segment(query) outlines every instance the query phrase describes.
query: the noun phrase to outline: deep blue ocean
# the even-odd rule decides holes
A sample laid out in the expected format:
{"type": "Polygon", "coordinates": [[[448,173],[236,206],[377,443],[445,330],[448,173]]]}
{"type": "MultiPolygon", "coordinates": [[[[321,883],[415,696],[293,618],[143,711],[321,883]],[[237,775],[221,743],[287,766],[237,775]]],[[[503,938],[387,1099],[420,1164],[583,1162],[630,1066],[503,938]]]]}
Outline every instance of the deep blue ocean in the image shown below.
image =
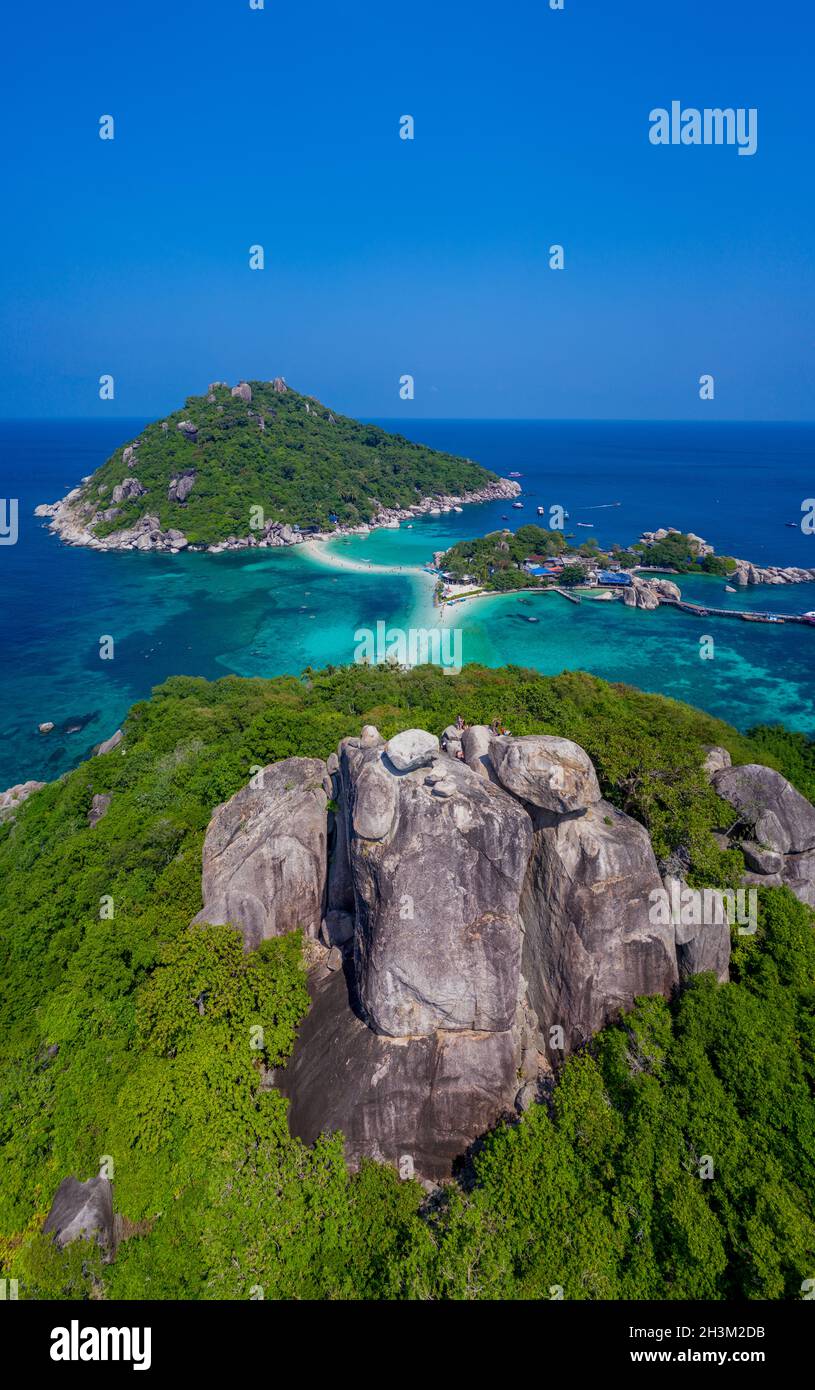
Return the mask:
{"type": "MultiPolygon", "coordinates": [[[[145,420],[0,422],[0,496],[19,499],[19,539],[1,548],[3,664],[0,679],[0,789],[30,777],[51,779],[73,765],[120,724],[129,707],[169,675],[275,675],[353,659],[355,630],[378,622],[407,623],[415,607],[415,584],[406,577],[333,572],[291,550],[176,556],[98,553],[62,545],[33,514],[34,505],[61,497],[146,424],[145,420]],[[114,638],[113,660],[99,658],[102,637],[114,638]],[[37,733],[44,720],[57,726],[48,736],[37,733]]],[[[537,519],[536,506],[564,505],[578,536],[596,535],[601,544],[634,541],[644,529],[673,526],[701,534],[720,550],[762,563],[815,565],[815,539],[800,530],[802,501],[815,495],[815,425],[447,420],[379,423],[429,445],[471,458],[502,474],[521,473],[523,510],[499,503],[476,506],[352,542],[351,551],[382,562],[415,564],[456,539],[537,519]]],[[[815,629],[688,617],[667,609],[649,614],[591,602],[577,607],[550,595],[536,599],[541,622],[532,626],[515,598],[481,600],[453,609],[464,633],[464,660],[521,663],[548,672],[574,667],[685,699],[743,728],[770,719],[815,734],[815,629]],[[699,634],[715,635],[715,660],[699,660],[699,634]]],[[[722,581],[700,578],[682,582],[688,598],[795,613],[815,609],[815,584],[726,596],[722,581]]]]}

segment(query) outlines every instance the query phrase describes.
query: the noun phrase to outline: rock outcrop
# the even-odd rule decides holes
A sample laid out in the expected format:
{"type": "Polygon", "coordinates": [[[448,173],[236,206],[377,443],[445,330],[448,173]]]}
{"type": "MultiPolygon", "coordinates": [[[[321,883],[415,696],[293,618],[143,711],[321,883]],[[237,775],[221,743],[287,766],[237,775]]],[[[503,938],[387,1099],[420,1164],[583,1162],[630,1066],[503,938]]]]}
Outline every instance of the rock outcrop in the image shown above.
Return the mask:
{"type": "Polygon", "coordinates": [[[78,1239],[94,1240],[108,1252],[113,1248],[113,1210],[112,1187],[109,1179],[99,1176],[82,1182],[71,1176],[64,1179],[58,1189],[43,1227],[44,1232],[53,1234],[56,1244],[61,1248],[78,1239]]]}
{"type": "Polygon", "coordinates": [[[290,1099],[288,1118],[291,1133],[310,1145],[324,1132],[342,1131],[348,1164],[355,1168],[365,1156],[400,1167],[407,1158],[417,1174],[434,1182],[448,1177],[472,1143],[513,1108],[522,1058],[518,1037],[511,1031],[478,1034],[442,1031],[418,1038],[388,1039],[366,1026],[349,1003],[349,980],[343,973],[318,969],[310,978],[311,1009],[301,1027],[295,1051],[287,1068],[276,1075],[276,1085],[290,1099]]]}
{"type": "Polygon", "coordinates": [[[34,793],[44,787],[46,783],[34,780],[30,780],[14,786],[0,793],[0,822],[13,816],[16,810],[34,793]]]}
{"type": "Polygon", "coordinates": [[[88,824],[90,828],[94,828],[102,818],[106,815],[112,801],[112,793],[98,793],[93,796],[91,806],[87,816],[88,824]]]}
{"type": "Polygon", "coordinates": [[[114,487],[111,496],[111,501],[116,504],[138,498],[146,494],[146,490],[135,476],[130,476],[114,487]]]}
{"type": "Polygon", "coordinates": [[[531,824],[522,808],[462,763],[440,756],[437,769],[451,789],[439,795],[439,780],[422,766],[400,773],[390,761],[385,747],[362,748],[354,739],[341,744],[341,813],[346,815],[355,906],[354,967],[361,1008],[373,1031],[393,1037],[425,1036],[436,1031],[502,1032],[511,1029],[518,999],[520,954],[519,894],[531,846],[531,824]]]}
{"type": "Polygon", "coordinates": [[[655,917],[651,900],[663,886],[649,838],[642,826],[604,800],[589,755],[572,741],[548,735],[515,736],[459,721],[437,736],[412,728],[385,741],[372,725],[344,741],[327,762],[293,757],[265,769],[215,813],[206,835],[203,860],[203,908],[195,920],[234,925],[248,947],[300,925],[310,939],[312,1009],[302,1026],[289,1064],[273,1081],[289,1097],[291,1131],[310,1143],[322,1132],[342,1130],[350,1163],[369,1155],[397,1164],[407,1155],[423,1178],[444,1179],[474,1140],[502,1116],[526,1109],[549,1083],[553,1066],[645,993],[669,995],[688,974],[708,969],[727,979],[730,930],[675,929],[672,917],[655,917]]]}
{"type": "Polygon", "coordinates": [[[299,926],[307,937],[318,938],[324,914],[327,867],[327,812],[329,781],[325,763],[318,759],[291,758],[258,771],[250,783],[215,811],[204,841],[202,885],[204,906],[194,921],[233,925],[241,931],[247,950],[299,926]]]}
{"type": "Polygon", "coordinates": [[[172,502],[185,503],[194,485],[197,474],[195,469],[188,469],[171,479],[168,489],[168,500],[172,502]]]}
{"type": "Polygon", "coordinates": [[[557,817],[546,811],[534,811],[534,844],[520,905],[524,925],[523,972],[528,984],[529,998],[548,1040],[550,1028],[558,1028],[557,1045],[569,1051],[583,1043],[641,994],[670,994],[679,979],[672,927],[651,922],[651,894],[662,886],[649,836],[640,824],[601,799],[583,811],[557,817]]]}
{"type": "Polygon", "coordinates": [[[728,841],[742,850],[748,870],[744,881],[749,883],[785,884],[803,902],[815,907],[815,807],[805,798],[778,772],[762,765],[750,764],[741,766],[724,766],[712,772],[712,783],[719,796],[733,807],[737,820],[727,828],[728,841]]]}
{"type": "Polygon", "coordinates": [[[123,734],[120,728],[110,737],[99,744],[94,750],[96,756],[101,756],[114,749],[123,741],[123,734]]]}

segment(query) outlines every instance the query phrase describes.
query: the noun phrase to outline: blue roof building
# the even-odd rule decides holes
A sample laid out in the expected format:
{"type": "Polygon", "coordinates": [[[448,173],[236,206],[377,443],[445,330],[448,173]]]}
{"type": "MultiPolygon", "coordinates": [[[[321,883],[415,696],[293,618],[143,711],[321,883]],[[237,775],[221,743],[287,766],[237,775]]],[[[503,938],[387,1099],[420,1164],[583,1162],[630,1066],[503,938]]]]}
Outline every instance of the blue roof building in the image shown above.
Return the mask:
{"type": "Polygon", "coordinates": [[[597,580],[600,584],[627,586],[632,584],[632,578],[630,574],[620,571],[598,571],[597,580]]]}

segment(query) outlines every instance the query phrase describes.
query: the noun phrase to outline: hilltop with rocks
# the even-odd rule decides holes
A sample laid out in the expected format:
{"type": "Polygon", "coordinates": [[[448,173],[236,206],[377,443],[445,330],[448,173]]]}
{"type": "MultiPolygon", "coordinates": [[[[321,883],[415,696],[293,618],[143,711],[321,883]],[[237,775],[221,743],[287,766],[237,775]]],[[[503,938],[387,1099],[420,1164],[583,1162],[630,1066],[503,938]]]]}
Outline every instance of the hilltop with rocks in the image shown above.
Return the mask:
{"type": "Polygon", "coordinates": [[[36,511],[65,542],[97,549],[176,552],[191,548],[214,551],[281,546],[398,525],[401,520],[463,504],[516,496],[520,485],[464,460],[343,416],[288,387],[282,377],[271,381],[212,382],[205,395],[189,397],[183,408],[148,426],[58,502],[38,505],[36,511]]]}
{"type": "MultiPolygon", "coordinates": [[[[643,995],[672,995],[681,980],[703,970],[728,980],[731,933],[725,917],[706,925],[667,923],[653,913],[654,894],[683,872],[683,864],[659,864],[644,826],[604,800],[591,758],[574,741],[547,735],[519,736],[458,722],[437,736],[418,728],[385,740],[372,725],[344,741],[327,760],[292,757],[266,768],[213,814],[203,849],[203,906],[195,921],[238,927],[248,951],[299,924],[311,945],[310,1008],[289,1063],[273,1080],[289,1099],[290,1131],[310,1144],[324,1131],[341,1130],[351,1164],[368,1156],[397,1165],[406,1154],[424,1179],[442,1180],[480,1134],[500,1119],[542,1098],[563,1059],[643,995]]],[[[726,749],[712,748],[705,770],[735,815],[722,835],[726,847],[743,844],[749,882],[785,883],[804,901],[815,905],[815,810],[778,772],[759,766],[732,768],[726,749]]]]}

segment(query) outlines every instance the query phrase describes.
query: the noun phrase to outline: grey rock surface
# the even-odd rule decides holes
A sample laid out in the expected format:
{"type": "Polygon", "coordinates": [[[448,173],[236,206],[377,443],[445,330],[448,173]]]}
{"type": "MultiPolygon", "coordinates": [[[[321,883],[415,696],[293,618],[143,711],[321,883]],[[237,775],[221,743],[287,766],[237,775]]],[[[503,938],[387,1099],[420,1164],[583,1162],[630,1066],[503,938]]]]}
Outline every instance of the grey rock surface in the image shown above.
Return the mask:
{"type": "Polygon", "coordinates": [[[511,1026],[517,999],[520,946],[518,899],[531,846],[531,823],[523,808],[463,764],[449,758],[445,771],[455,794],[439,797],[425,782],[425,768],[396,775],[379,749],[364,749],[347,740],[341,747],[342,801],[348,821],[348,845],[356,908],[355,969],[361,1004],[372,1029],[393,1036],[427,1034],[438,1029],[503,1031],[511,1026]]]}
{"type": "Polygon", "coordinates": [[[306,936],[317,939],[324,914],[327,861],[327,799],[323,783],[327,773],[325,763],[318,759],[290,758],[266,768],[224,804],[216,808],[204,840],[202,886],[204,905],[194,921],[215,924],[230,923],[241,931],[247,950],[258,946],[262,941],[301,927],[306,936]]]}
{"type": "Polygon", "coordinates": [[[602,800],[582,814],[558,817],[540,810],[535,815],[535,841],[520,904],[524,927],[523,972],[528,982],[529,997],[545,1036],[553,1025],[563,1027],[566,1051],[580,1045],[642,994],[670,994],[679,979],[671,926],[651,922],[652,892],[663,888],[648,834],[640,824],[602,800]]]}
{"type": "Polygon", "coordinates": [[[43,1227],[44,1232],[53,1234],[57,1244],[61,1249],[76,1239],[94,1239],[103,1247],[109,1249],[113,1241],[113,1211],[112,1188],[109,1179],[102,1177],[94,1177],[82,1182],[71,1176],[64,1179],[58,1189],[43,1227]]]}
{"type": "Polygon", "coordinates": [[[397,771],[406,772],[430,765],[440,751],[439,739],[434,735],[418,729],[410,729],[397,734],[386,743],[385,750],[387,756],[397,771]]]}
{"type": "Polygon", "coordinates": [[[95,756],[101,756],[106,753],[111,751],[115,748],[122,742],[123,736],[122,730],[118,729],[111,737],[99,744],[95,751],[95,756]]]}
{"type": "Polygon", "coordinates": [[[355,1168],[365,1156],[399,1167],[400,1160],[409,1155],[418,1174],[438,1180],[451,1176],[456,1159],[505,1113],[511,1113],[517,1091],[518,1046],[512,1032],[469,1033],[439,1032],[419,1038],[393,1040],[377,1034],[360,1020],[349,1004],[348,985],[344,972],[318,972],[309,980],[313,1006],[304,1021],[285,1071],[275,1073],[275,1085],[290,1098],[288,1120],[291,1133],[311,1145],[322,1132],[343,1132],[348,1163],[355,1168]]]}
{"type": "Polygon", "coordinates": [[[761,846],[784,854],[805,852],[815,848],[815,808],[778,772],[762,765],[750,764],[723,769],[714,775],[713,784],[717,793],[732,805],[753,832],[753,837],[761,846]]]}
{"type": "Polygon", "coordinates": [[[192,489],[197,475],[195,469],[189,469],[171,479],[168,489],[168,500],[172,502],[185,503],[192,489]]]}
{"type": "Polygon", "coordinates": [[[502,786],[519,798],[541,809],[562,814],[584,809],[600,800],[601,792],[593,765],[587,753],[571,740],[545,735],[496,738],[491,747],[491,757],[496,776],[502,786]]]}

